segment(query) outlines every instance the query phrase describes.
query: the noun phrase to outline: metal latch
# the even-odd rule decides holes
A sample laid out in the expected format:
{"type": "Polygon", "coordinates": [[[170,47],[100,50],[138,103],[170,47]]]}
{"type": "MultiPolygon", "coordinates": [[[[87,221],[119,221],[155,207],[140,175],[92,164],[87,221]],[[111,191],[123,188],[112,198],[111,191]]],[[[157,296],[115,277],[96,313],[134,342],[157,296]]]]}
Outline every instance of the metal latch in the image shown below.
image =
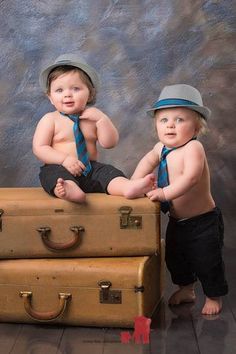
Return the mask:
{"type": "Polygon", "coordinates": [[[0,233],[2,230],[2,218],[1,218],[4,212],[4,210],[2,209],[0,209],[0,233]]]}
{"type": "Polygon", "coordinates": [[[121,214],[120,219],[120,228],[123,229],[141,229],[142,227],[142,216],[132,215],[130,215],[132,211],[132,208],[128,206],[122,206],[119,210],[121,214]]]}
{"type": "Polygon", "coordinates": [[[122,295],[120,290],[110,290],[110,288],[112,284],[110,281],[105,281],[103,280],[98,282],[100,289],[99,297],[100,303],[107,304],[121,304],[122,302],[122,295]]]}
{"type": "Polygon", "coordinates": [[[145,289],[143,285],[139,286],[135,286],[134,289],[135,293],[139,292],[143,293],[145,289]]]}

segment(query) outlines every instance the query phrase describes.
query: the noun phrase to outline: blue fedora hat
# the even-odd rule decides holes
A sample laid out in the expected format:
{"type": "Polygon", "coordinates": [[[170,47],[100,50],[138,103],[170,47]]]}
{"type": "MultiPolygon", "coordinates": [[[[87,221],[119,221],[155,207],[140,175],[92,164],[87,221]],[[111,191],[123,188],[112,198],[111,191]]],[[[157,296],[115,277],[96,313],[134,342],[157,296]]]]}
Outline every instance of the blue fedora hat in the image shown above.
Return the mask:
{"type": "Polygon", "coordinates": [[[165,86],[160,95],[158,99],[151,108],[146,111],[150,116],[154,117],[155,111],[161,109],[179,107],[185,107],[195,111],[201,114],[206,121],[210,117],[211,111],[207,107],[203,106],[202,98],[200,92],[195,88],[189,85],[183,84],[177,84],[175,85],[165,86]]]}

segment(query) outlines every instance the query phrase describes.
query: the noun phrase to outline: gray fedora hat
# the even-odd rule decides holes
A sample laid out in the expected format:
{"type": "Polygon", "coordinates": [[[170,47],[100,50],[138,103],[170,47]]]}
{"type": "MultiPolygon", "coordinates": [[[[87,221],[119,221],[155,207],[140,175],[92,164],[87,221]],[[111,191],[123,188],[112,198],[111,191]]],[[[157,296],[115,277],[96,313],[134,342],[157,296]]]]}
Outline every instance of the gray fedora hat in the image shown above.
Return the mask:
{"type": "Polygon", "coordinates": [[[202,98],[200,92],[195,88],[189,85],[183,84],[177,84],[175,85],[165,86],[160,95],[158,99],[154,104],[151,109],[147,110],[147,113],[153,117],[156,110],[168,108],[179,107],[185,107],[195,111],[201,114],[206,120],[210,117],[211,111],[207,107],[203,106],[202,98]]]}
{"type": "Polygon", "coordinates": [[[76,54],[74,53],[68,53],[70,54],[65,54],[61,55],[51,64],[44,68],[40,75],[39,80],[40,85],[45,92],[47,91],[47,82],[49,73],[55,68],[59,66],[65,66],[63,65],[73,66],[78,68],[85,72],[89,77],[93,85],[96,90],[97,91],[99,87],[99,78],[97,73],[94,68],[93,68],[86,63],[83,59],[76,54]]]}

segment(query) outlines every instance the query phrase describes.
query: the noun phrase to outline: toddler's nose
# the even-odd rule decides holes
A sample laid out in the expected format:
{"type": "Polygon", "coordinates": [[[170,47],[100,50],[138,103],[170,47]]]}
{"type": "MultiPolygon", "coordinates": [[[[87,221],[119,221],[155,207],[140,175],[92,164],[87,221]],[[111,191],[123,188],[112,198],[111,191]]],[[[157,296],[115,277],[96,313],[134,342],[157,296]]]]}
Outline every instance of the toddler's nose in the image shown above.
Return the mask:
{"type": "Polygon", "coordinates": [[[174,128],[175,126],[175,122],[173,120],[169,120],[167,124],[167,127],[170,128],[174,128]]]}
{"type": "Polygon", "coordinates": [[[64,92],[64,96],[67,97],[71,97],[72,95],[70,90],[68,90],[64,92]]]}

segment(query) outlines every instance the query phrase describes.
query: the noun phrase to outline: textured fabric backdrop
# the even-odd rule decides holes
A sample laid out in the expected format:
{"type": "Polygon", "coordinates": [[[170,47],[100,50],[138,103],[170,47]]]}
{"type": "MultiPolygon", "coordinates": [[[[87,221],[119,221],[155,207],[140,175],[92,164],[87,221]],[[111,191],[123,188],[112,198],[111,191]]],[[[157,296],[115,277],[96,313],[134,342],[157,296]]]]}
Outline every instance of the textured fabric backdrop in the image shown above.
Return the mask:
{"type": "Polygon", "coordinates": [[[1,164],[0,187],[39,186],[38,171],[40,164],[33,155],[31,145],[33,133],[37,123],[44,113],[52,108],[39,87],[38,78],[41,67],[62,53],[79,51],[84,58],[99,71],[101,79],[101,88],[98,95],[97,106],[103,110],[110,116],[120,132],[120,143],[114,150],[100,151],[100,160],[112,163],[131,175],[138,161],[156,142],[152,121],[146,116],[145,111],[157,98],[162,87],[167,84],[182,83],[192,84],[202,92],[205,105],[212,109],[212,118],[209,122],[210,133],[202,139],[207,153],[212,175],[212,188],[216,200],[225,213],[233,216],[235,212],[235,181],[236,159],[235,124],[235,44],[236,2],[231,0],[217,1],[179,0],[43,0],[0,0],[0,32],[1,36],[0,69],[0,100],[1,104],[0,119],[0,154],[1,164]]]}

